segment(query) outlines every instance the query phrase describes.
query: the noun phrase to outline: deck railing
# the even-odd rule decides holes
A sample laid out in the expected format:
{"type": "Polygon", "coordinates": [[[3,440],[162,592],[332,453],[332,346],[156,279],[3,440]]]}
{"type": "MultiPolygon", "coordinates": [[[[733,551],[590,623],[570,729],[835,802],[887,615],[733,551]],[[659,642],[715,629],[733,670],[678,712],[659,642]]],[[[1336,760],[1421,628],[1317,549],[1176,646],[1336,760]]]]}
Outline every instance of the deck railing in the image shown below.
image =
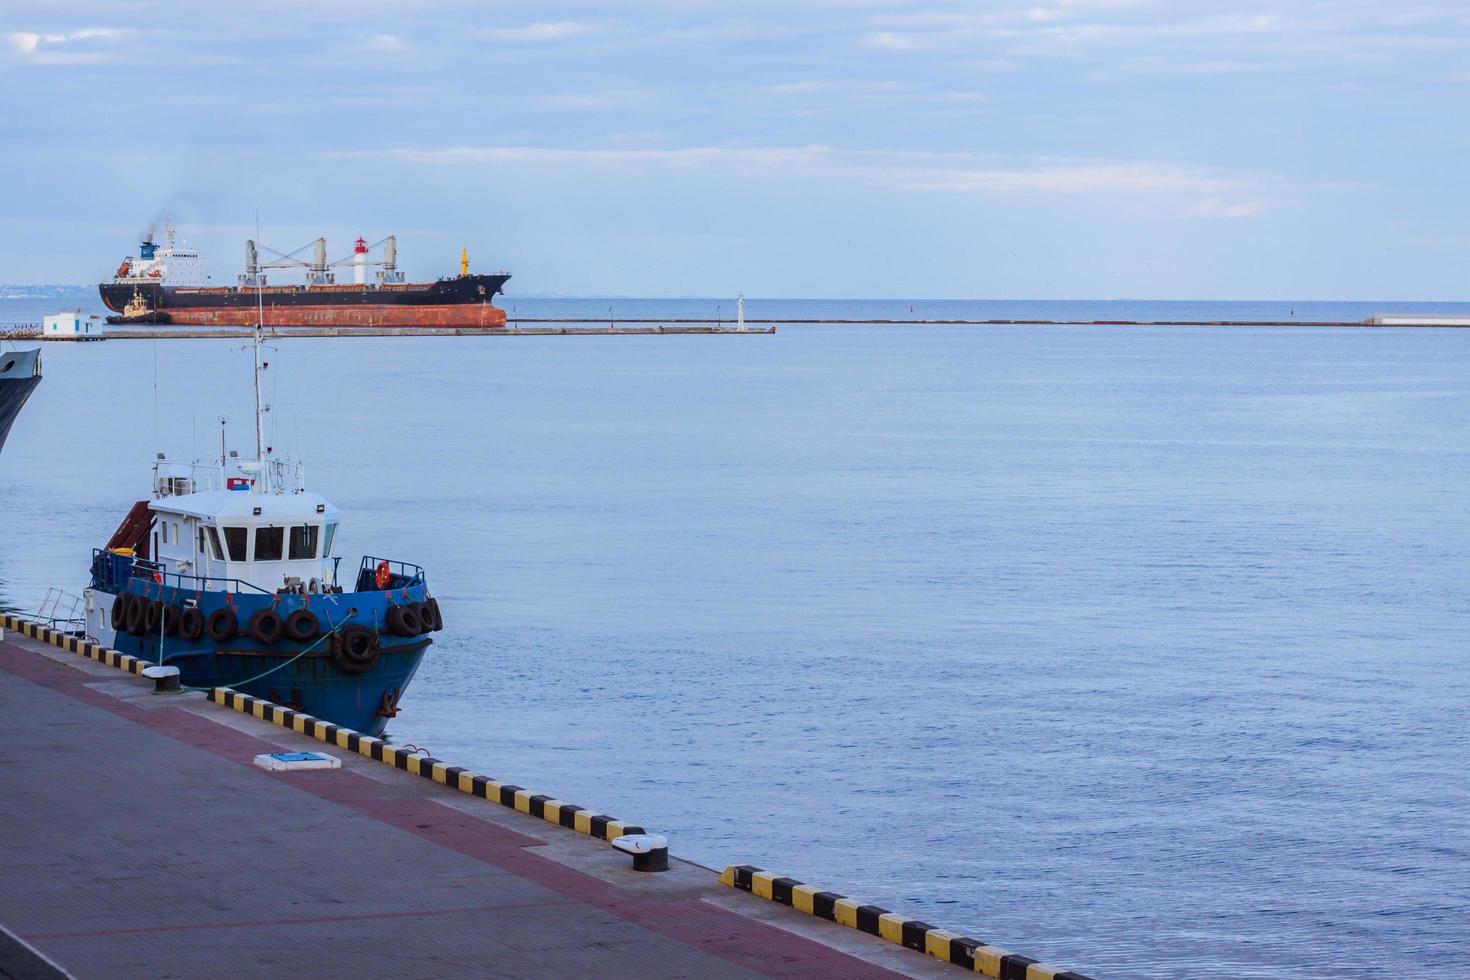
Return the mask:
{"type": "Polygon", "coordinates": [[[300,492],[305,489],[304,465],[297,461],[279,458],[269,458],[264,461],[244,460],[233,456],[227,458],[225,467],[217,459],[208,462],[159,459],[154,462],[154,490],[158,496],[163,497],[214,490],[236,489],[249,490],[260,480],[274,492],[300,492]]]}
{"type": "Polygon", "coordinates": [[[165,570],[163,564],[136,556],[119,554],[101,549],[93,549],[93,587],[115,594],[124,590],[132,579],[140,579],[184,591],[249,592],[271,595],[271,591],[237,578],[190,575],[165,570]]]}
{"type": "Polygon", "coordinates": [[[360,592],[393,590],[426,583],[426,578],[423,568],[414,564],[371,556],[363,556],[355,591],[360,592]],[[389,571],[389,579],[385,585],[378,585],[376,577],[379,564],[387,564],[389,571]]]}
{"type": "Polygon", "coordinates": [[[48,588],[40,606],[35,615],[35,622],[44,624],[53,629],[64,629],[68,631],[86,627],[85,602],[83,598],[64,591],[58,588],[48,588]]]}

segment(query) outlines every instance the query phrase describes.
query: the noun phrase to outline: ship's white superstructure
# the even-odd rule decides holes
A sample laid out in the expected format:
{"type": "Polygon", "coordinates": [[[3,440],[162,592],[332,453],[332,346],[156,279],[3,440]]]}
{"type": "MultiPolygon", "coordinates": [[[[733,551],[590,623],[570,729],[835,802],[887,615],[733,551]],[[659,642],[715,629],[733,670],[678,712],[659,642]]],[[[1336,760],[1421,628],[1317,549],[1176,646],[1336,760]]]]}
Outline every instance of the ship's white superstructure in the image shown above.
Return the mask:
{"type": "Polygon", "coordinates": [[[146,284],[151,283],[176,287],[203,287],[208,285],[208,277],[204,271],[204,262],[199,252],[175,246],[175,231],[169,223],[166,227],[167,246],[161,248],[152,241],[151,235],[142,243],[138,257],[127,256],[119,266],[113,281],[120,283],[146,284]]]}
{"type": "Polygon", "coordinates": [[[270,592],[302,586],[315,593],[335,584],[328,561],[340,513],[327,499],[305,489],[301,464],[269,457],[263,463],[229,456],[212,463],[180,463],[161,460],[155,463],[154,498],[148,505],[154,516],[151,554],[167,573],[241,580],[270,592]]]}

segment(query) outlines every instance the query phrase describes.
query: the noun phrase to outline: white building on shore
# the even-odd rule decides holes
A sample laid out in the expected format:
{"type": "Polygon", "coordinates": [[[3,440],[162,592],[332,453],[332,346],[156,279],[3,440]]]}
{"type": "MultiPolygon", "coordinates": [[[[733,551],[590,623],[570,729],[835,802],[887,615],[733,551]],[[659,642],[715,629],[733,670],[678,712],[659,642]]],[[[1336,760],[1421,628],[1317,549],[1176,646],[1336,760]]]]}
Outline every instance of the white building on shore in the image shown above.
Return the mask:
{"type": "Polygon", "coordinates": [[[105,339],[105,324],[101,317],[94,314],[85,314],[79,309],[44,315],[43,322],[42,339],[51,340],[84,341],[105,339]]]}

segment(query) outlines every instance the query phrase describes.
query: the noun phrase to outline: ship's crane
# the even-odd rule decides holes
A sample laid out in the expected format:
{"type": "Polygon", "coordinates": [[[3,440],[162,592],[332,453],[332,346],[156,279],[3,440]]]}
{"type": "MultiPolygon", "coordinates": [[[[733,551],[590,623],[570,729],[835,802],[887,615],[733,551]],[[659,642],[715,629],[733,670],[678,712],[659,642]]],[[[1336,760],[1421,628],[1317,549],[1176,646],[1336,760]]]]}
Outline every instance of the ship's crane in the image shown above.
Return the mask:
{"type": "Polygon", "coordinates": [[[324,270],[325,260],[325,238],[319,238],[288,253],[284,253],[250,239],[246,244],[246,266],[244,275],[239,277],[239,283],[241,287],[265,285],[266,281],[260,270],[278,268],[304,268],[308,270],[308,281],[312,281],[313,274],[324,270]],[[314,246],[317,261],[310,263],[297,257],[300,253],[314,246]],[[258,250],[263,250],[277,257],[273,260],[261,263],[258,258],[258,250]]]}
{"type": "Polygon", "coordinates": [[[266,281],[260,270],[284,268],[305,268],[307,285],[332,285],[336,280],[334,269],[346,265],[353,265],[356,270],[355,281],[360,284],[366,283],[366,265],[382,266],[375,276],[379,284],[404,282],[403,273],[396,268],[396,236],[389,236],[368,247],[362,238],[357,239],[355,251],[345,258],[328,263],[326,256],[326,241],[323,236],[290,252],[282,252],[252,240],[246,242],[246,273],[238,278],[241,287],[264,285],[266,281]],[[380,245],[384,246],[382,259],[370,260],[368,254],[380,245]],[[258,252],[262,249],[276,257],[272,261],[260,262],[258,252]],[[313,250],[311,262],[298,257],[309,248],[313,250]]]}

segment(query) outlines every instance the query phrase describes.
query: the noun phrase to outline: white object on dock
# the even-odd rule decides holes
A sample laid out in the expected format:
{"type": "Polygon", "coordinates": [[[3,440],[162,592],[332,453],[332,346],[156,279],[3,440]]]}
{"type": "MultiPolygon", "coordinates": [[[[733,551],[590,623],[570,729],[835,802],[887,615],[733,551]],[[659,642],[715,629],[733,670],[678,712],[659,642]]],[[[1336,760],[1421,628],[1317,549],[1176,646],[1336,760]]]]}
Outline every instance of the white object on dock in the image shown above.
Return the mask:
{"type": "Polygon", "coordinates": [[[653,834],[633,834],[616,837],[608,843],[616,849],[633,857],[635,871],[668,871],[668,844],[665,836],[653,834]]]}
{"type": "Polygon", "coordinates": [[[142,670],[140,675],[155,682],[154,694],[172,694],[181,692],[180,670],[173,666],[152,665],[142,670]]]}
{"type": "Polygon", "coordinates": [[[268,771],[290,771],[340,768],[341,763],[339,759],[326,753],[314,752],[282,752],[257,755],[254,759],[255,765],[268,771]]]}

